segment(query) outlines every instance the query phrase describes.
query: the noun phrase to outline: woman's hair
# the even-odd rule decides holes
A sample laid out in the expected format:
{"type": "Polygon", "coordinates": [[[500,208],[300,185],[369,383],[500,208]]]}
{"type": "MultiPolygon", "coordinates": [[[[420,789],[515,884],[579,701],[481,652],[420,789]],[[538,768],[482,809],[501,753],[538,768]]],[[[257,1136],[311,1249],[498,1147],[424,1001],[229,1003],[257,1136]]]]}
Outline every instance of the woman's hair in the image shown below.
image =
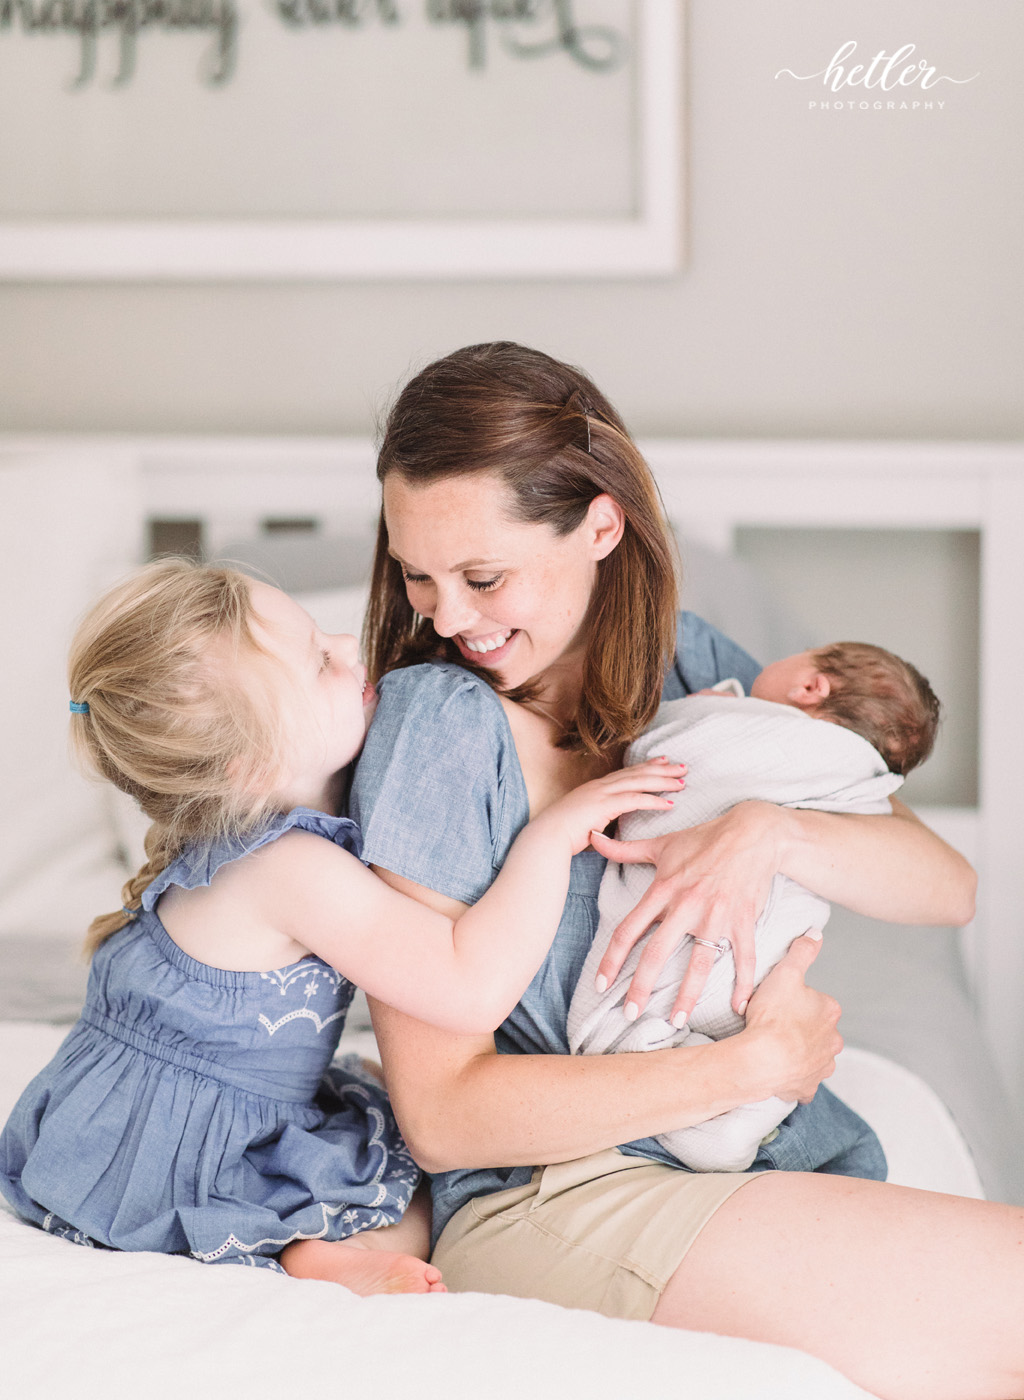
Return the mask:
{"type": "MultiPolygon", "coordinates": [[[[187,844],[252,827],[268,814],[278,769],[280,723],[272,696],[249,666],[243,684],[230,663],[241,655],[265,665],[272,664],[253,638],[249,579],[237,571],[171,558],[148,565],[110,590],[86,615],[73,639],[68,670],[70,697],[88,710],[71,715],[71,745],[80,762],[133,798],[152,822],[145,841],[147,861],[121,892],[129,911],[139,908],[142,891],[187,844]]],[[[96,918],[90,926],[85,947],[90,953],[132,917],[123,911],[96,918]]]]}
{"type": "MultiPolygon", "coordinates": [[[[675,642],[677,595],[674,547],[652,474],[615,410],[584,373],[547,355],[507,341],[465,347],[428,366],[406,385],[389,413],[376,471],[381,482],[394,473],[413,487],[477,472],[491,473],[509,488],[513,520],[546,524],[562,537],[580,527],[594,498],[607,492],[625,513],[625,531],[617,547],[597,564],[597,581],[583,625],[584,661],[581,698],[575,720],[561,739],[562,746],[599,753],[632,740],[654,716],[675,642]]],[[[439,655],[470,669],[495,687],[494,673],[469,665],[451,641],[437,636],[429,620],[415,614],[408,601],[399,563],[389,553],[387,526],[382,510],[364,638],[371,678],[439,655]]],[[[534,689],[526,685],[505,693],[515,700],[530,701],[534,689]]]]}
{"type": "Polygon", "coordinates": [[[880,753],[891,772],[905,775],[929,756],[935,742],[941,706],[928,681],[909,663],[881,647],[859,642],[840,642],[812,652],[816,666],[831,682],[829,695],[815,707],[815,716],[829,719],[861,735],[880,753]]]}

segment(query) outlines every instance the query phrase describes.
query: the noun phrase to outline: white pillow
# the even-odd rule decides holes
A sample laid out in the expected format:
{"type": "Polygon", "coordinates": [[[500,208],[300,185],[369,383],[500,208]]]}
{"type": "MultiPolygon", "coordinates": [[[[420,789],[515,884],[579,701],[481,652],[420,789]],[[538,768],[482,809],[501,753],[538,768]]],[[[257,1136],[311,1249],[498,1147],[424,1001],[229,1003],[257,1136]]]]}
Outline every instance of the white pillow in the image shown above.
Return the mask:
{"type": "Polygon", "coordinates": [[[87,780],[72,767],[68,752],[67,649],[76,621],[100,591],[139,560],[143,526],[130,460],[100,451],[46,452],[0,456],[0,576],[4,606],[0,614],[0,654],[4,659],[4,681],[0,691],[0,743],[3,755],[4,791],[0,819],[0,932],[80,935],[94,914],[117,906],[124,873],[113,859],[115,840],[101,784],[87,780]]]}

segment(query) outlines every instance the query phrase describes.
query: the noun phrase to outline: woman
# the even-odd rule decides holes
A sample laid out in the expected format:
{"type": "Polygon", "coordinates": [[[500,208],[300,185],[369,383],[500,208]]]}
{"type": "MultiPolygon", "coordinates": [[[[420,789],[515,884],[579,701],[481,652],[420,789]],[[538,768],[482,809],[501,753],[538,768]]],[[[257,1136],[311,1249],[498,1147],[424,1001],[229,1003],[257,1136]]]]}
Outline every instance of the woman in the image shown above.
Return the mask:
{"type": "MultiPolygon", "coordinates": [[[[603,856],[623,852],[601,836],[578,858],[560,930],[543,968],[495,1039],[452,1036],[380,1007],[374,1019],[395,1110],[415,1157],[435,1174],[436,1257],[451,1288],[526,1294],[622,1316],[788,1344],[818,1355],[879,1396],[1001,1400],[1024,1393],[1024,1211],[809,1171],[698,1175],[672,1168],[648,1138],[773,1094],[809,1103],[835,1064],[838,1006],[803,983],[818,944],[804,937],[751,997],[752,927],[774,874],[781,871],[823,896],[869,915],[916,923],[965,923],[973,910],[973,872],[895,801],[890,818],[843,816],[744,803],[705,827],[645,844],[636,855],[658,865],[652,890],[620,931],[617,958],[653,920],[662,923],[632,990],[641,1008],[666,948],[685,933],[735,944],[738,1010],[746,1007],[746,1030],[732,1039],[687,1052],[568,1058],[565,1012],[591,937],[603,856]]],[[[671,552],[652,479],[613,408],[581,373],[538,353],[502,342],[459,351],[416,375],[394,405],[379,460],[384,502],[366,641],[381,704],[353,785],[353,814],[364,828],[364,857],[394,886],[452,915],[486,889],[519,825],[565,791],[614,765],[660,701],[732,675],[753,676],[752,660],[692,617],[677,636],[671,552]]],[[[779,1155],[758,1165],[800,1165],[801,1132],[783,1127],[779,1155]]],[[[690,1010],[708,966],[695,956],[681,1002],[690,1010]]]]}

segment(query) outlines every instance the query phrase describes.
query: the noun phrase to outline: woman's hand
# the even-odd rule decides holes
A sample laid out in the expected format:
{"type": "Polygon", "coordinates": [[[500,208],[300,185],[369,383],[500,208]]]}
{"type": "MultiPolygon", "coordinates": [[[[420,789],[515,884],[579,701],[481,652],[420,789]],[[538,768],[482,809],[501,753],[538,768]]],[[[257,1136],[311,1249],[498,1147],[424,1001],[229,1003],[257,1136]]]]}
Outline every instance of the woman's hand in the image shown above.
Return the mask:
{"type": "Polygon", "coordinates": [[[626,812],[643,809],[664,810],[672,806],[671,793],[678,792],[684,784],[686,764],[672,763],[663,758],[657,758],[610,773],[583,784],[547,807],[530,825],[535,826],[554,827],[568,837],[573,854],[583,851],[608,824],[626,812]]]}
{"type": "MultiPolygon", "coordinates": [[[[593,847],[610,860],[654,864],[656,877],[644,896],[613,934],[597,975],[611,985],[631,949],[653,924],[658,923],[647,942],[630,985],[629,1000],[642,1012],[664,964],[688,933],[715,945],[726,939],[732,947],[737,972],[732,1007],[742,1016],[753,989],[755,963],[754,926],[768,899],[771,884],[780,867],[780,847],[775,834],[780,809],[766,802],[740,802],[721,817],[687,830],[652,839],[623,842],[594,834],[593,847]]],[[[716,959],[716,948],[694,943],[689,965],[670,1016],[677,1026],[692,1012],[716,959]]]]}
{"type": "MultiPolygon", "coordinates": [[[[969,863],[895,799],[890,799],[892,815],[865,815],[780,808],[764,802],[743,802],[712,822],[670,836],[626,843],[595,836],[593,846],[611,860],[655,864],[657,876],[642,900],[614,933],[598,973],[610,983],[617,976],[630,949],[652,924],[662,921],[645,946],[628,997],[641,1010],[668,956],[687,933],[717,945],[724,937],[733,947],[737,976],[732,1005],[741,1016],[751,992],[754,964],[753,927],[766,902],[774,874],[781,873],[823,898],[871,918],[914,924],[964,924],[973,917],[976,877],[969,863]]],[[[677,1025],[692,1011],[715,959],[715,948],[696,944],[672,1015],[677,1025]]]]}
{"type": "Polygon", "coordinates": [[[835,1058],[844,1045],[837,1028],[841,1008],[834,999],[807,986],[804,979],[821,946],[822,933],[815,929],[794,941],[784,958],[774,967],[750,999],[744,1036],[756,1041],[756,1064],[766,1072],[766,1093],[806,1103],[812,1099],[820,1082],[834,1072],[835,1058]]]}

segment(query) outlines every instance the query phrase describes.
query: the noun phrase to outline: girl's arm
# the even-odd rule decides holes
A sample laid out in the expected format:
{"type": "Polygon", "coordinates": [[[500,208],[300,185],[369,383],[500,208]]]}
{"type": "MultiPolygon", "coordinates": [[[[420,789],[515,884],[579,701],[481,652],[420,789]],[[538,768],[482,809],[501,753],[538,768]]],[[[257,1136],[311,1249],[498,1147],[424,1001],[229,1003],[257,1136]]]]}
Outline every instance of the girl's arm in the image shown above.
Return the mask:
{"type": "Polygon", "coordinates": [[[251,867],[247,894],[265,921],[332,965],[372,996],[412,1016],[453,1031],[472,1034],[492,1031],[509,1014],[542,962],[558,927],[567,893],[571,857],[589,844],[592,828],[602,828],[624,811],[670,805],[663,792],[679,789],[681,766],[656,759],[588,782],[545,810],[519,834],[493,884],[473,907],[458,906],[455,916],[410,899],[375,876],[350,854],[308,832],[292,831],[260,852],[251,867]]]}
{"type": "MultiPolygon", "coordinates": [[[[661,922],[647,942],[630,987],[629,998],[642,1010],[668,956],[687,933],[715,942],[725,938],[733,945],[737,974],[733,1005],[740,1015],[753,987],[754,955],[753,930],[775,874],[784,874],[824,898],[868,916],[898,923],[963,925],[973,917],[976,875],[969,863],[894,798],[891,817],[842,814],[784,808],[761,802],[743,802],[712,822],[658,839],[625,843],[598,836],[593,845],[611,860],[653,863],[657,876],[641,901],[616,930],[599,970],[611,983],[630,949],[653,922],[661,922]]],[[[672,1014],[691,1013],[715,959],[714,950],[696,944],[672,1014]]]]}
{"type": "MultiPolygon", "coordinates": [[[[692,1047],[683,1055],[672,1050],[599,1056],[496,1054],[493,1037],[455,1036],[413,1020],[390,1007],[373,1003],[373,1020],[391,1099],[404,1135],[416,1160],[429,1171],[490,1166],[536,1165],[568,1160],[632,1140],[687,1126],[737,1106],[773,1095],[807,1101],[830,1072],[842,1042],[835,1028],[840,1009],[832,999],[806,986],[803,978],[821,943],[800,938],[751,1000],[747,1030],[718,1044],[692,1047]]],[[[382,869],[381,879],[453,917],[459,912],[455,902],[382,869]]]]}

